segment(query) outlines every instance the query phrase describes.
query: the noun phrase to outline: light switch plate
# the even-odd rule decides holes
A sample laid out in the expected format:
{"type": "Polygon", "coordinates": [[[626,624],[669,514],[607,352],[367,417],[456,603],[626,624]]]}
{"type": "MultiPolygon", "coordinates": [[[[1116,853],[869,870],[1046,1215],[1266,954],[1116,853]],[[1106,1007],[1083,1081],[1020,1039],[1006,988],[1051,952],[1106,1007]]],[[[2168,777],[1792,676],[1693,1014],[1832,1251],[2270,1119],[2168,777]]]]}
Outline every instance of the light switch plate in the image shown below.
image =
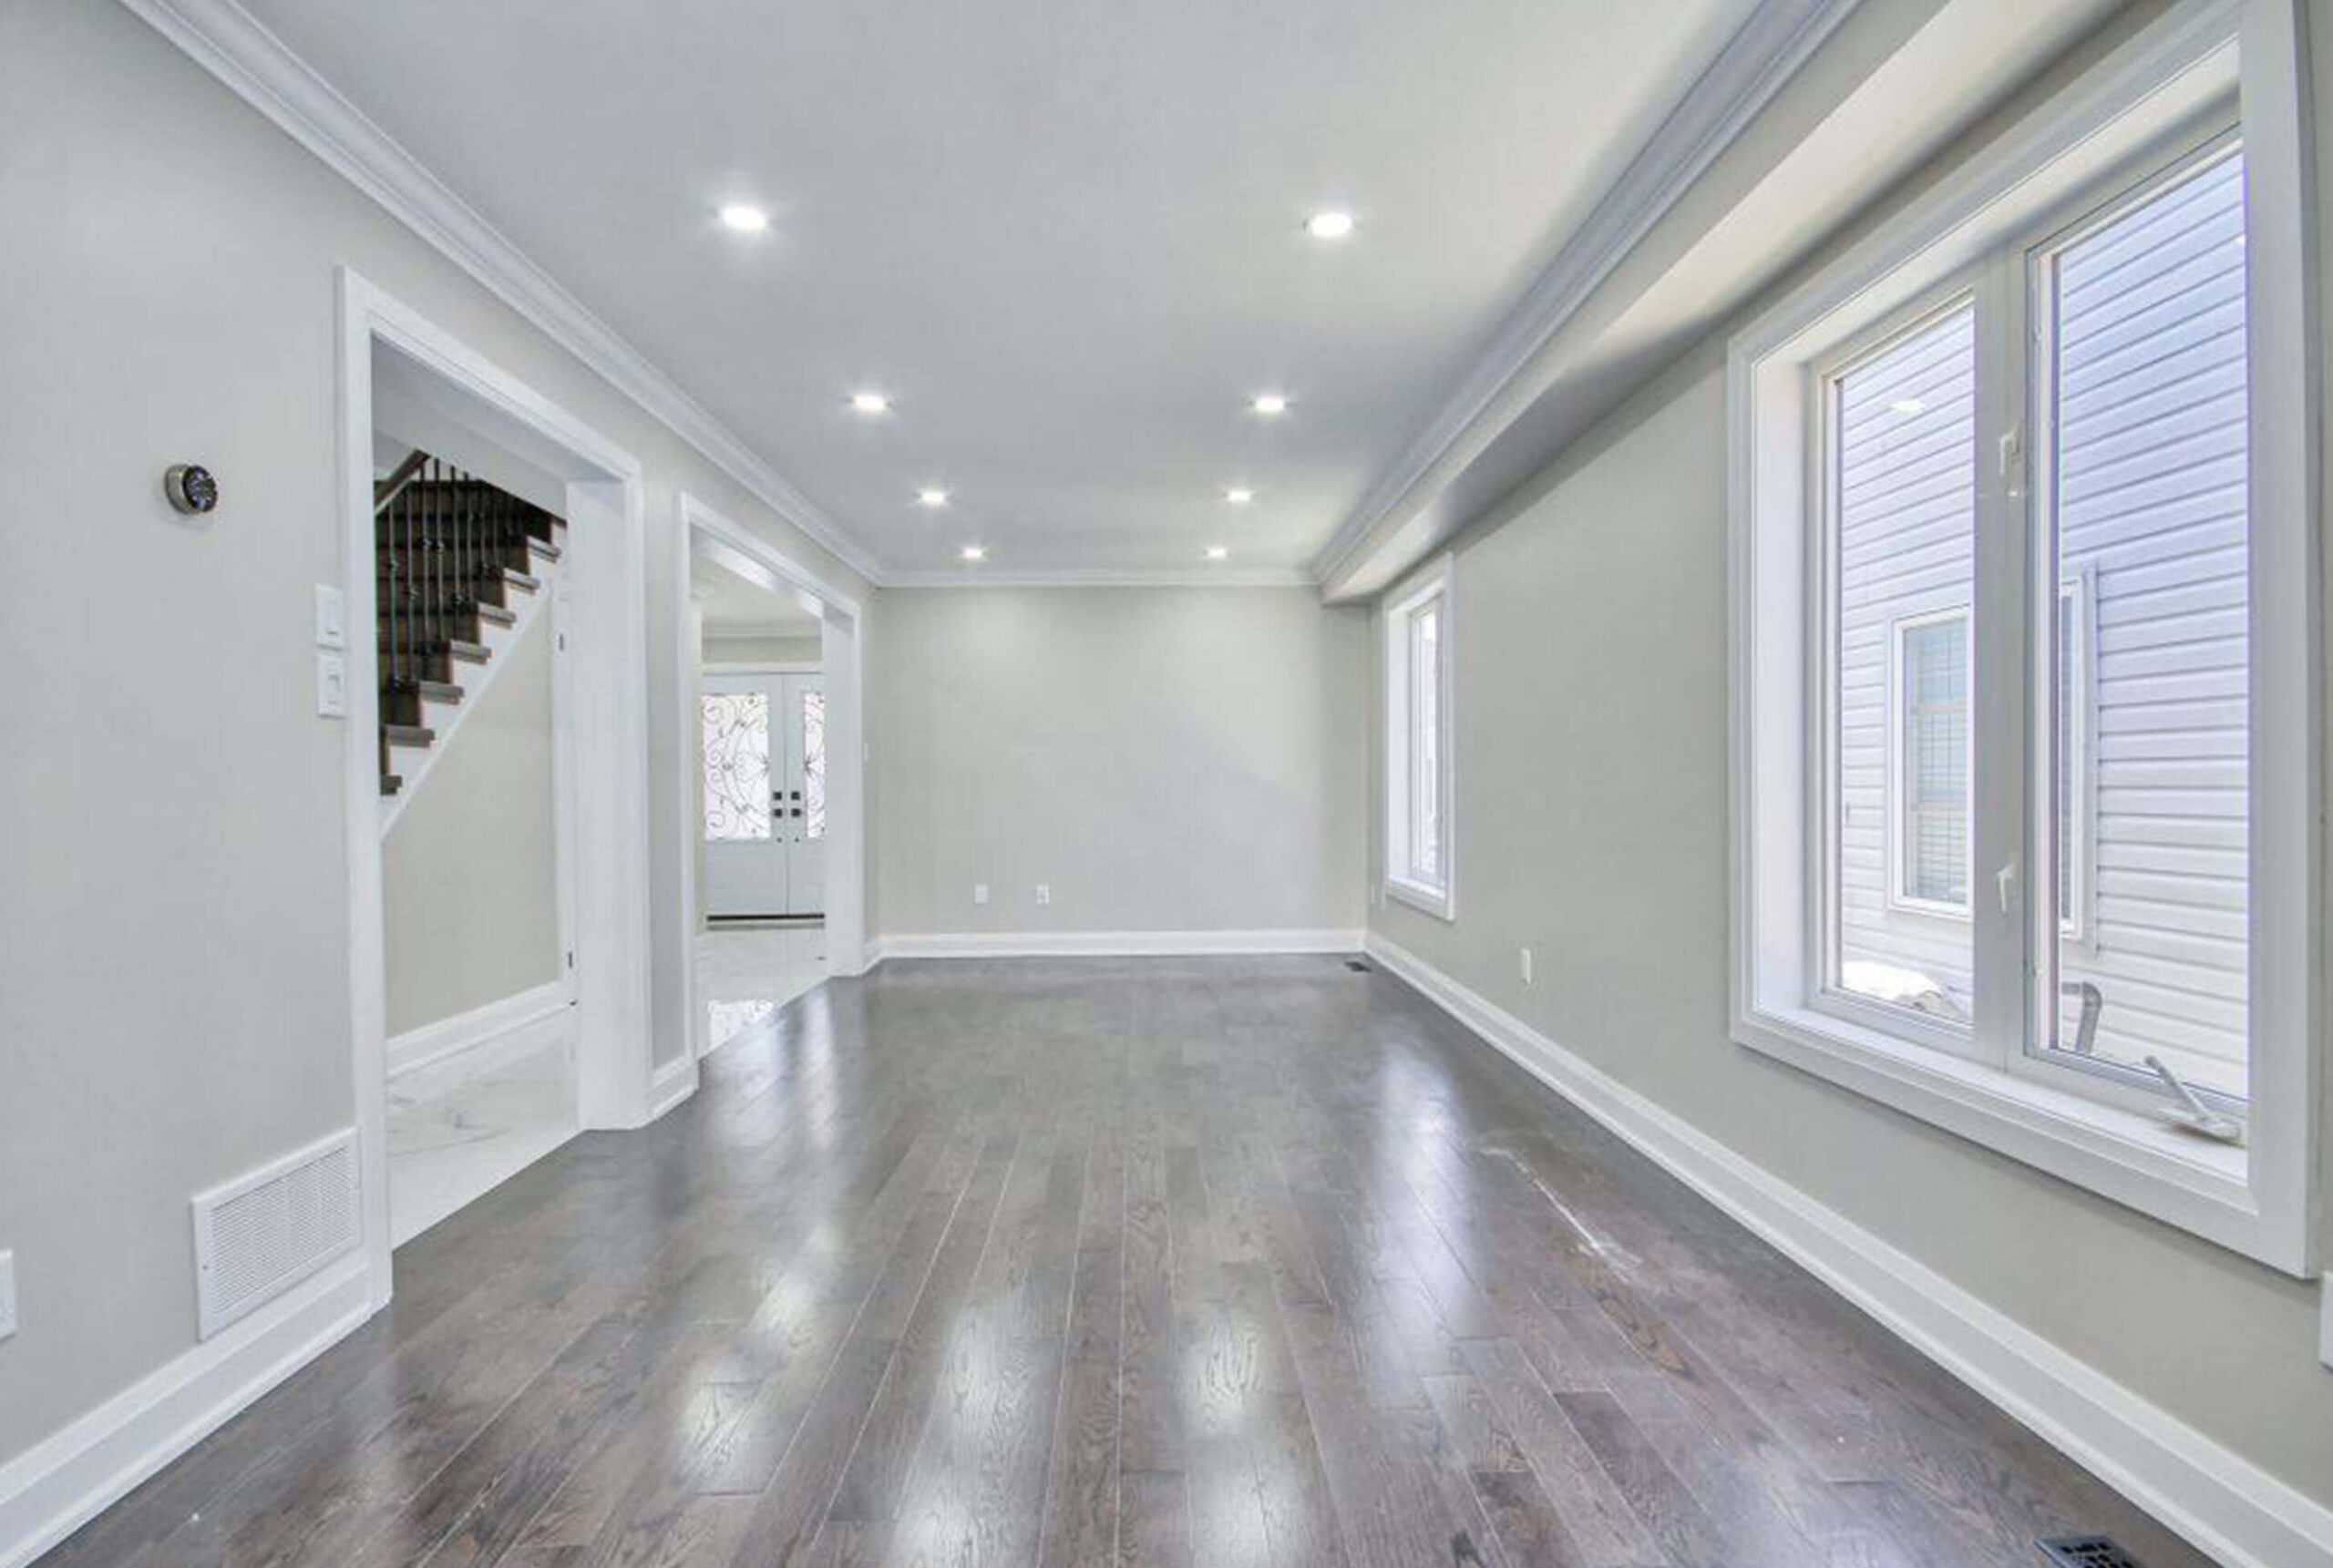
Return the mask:
{"type": "Polygon", "coordinates": [[[1049,884],[1036,884],[1035,888],[1035,903],[1039,906],[1049,906],[1051,901],[1051,889],[1049,884]]]}
{"type": "Polygon", "coordinates": [[[336,586],[319,583],[314,587],[314,640],[317,646],[328,649],[344,649],[346,644],[345,602],[343,591],[336,586]]]}
{"type": "Polygon", "coordinates": [[[337,652],[319,651],[316,663],[316,710],[319,716],[338,718],[345,716],[347,710],[346,674],[344,659],[337,652]]]}
{"type": "Polygon", "coordinates": [[[985,906],[989,901],[989,888],[986,883],[977,883],[973,886],[972,901],[977,906],[985,906]]]}
{"type": "Polygon", "coordinates": [[[18,1333],[17,1301],[14,1276],[12,1249],[0,1249],[0,1340],[5,1340],[18,1333]]]}

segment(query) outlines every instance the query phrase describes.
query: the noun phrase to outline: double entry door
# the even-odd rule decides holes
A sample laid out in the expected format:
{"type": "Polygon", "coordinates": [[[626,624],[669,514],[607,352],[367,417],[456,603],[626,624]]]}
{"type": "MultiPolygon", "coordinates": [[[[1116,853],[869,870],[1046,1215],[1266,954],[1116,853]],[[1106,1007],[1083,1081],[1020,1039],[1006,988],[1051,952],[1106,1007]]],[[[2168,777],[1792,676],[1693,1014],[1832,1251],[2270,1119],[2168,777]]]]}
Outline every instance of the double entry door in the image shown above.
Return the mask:
{"type": "Polygon", "coordinates": [[[705,909],[709,917],[744,917],[822,915],[826,826],[824,695],[819,673],[706,674],[700,688],[705,909]]]}

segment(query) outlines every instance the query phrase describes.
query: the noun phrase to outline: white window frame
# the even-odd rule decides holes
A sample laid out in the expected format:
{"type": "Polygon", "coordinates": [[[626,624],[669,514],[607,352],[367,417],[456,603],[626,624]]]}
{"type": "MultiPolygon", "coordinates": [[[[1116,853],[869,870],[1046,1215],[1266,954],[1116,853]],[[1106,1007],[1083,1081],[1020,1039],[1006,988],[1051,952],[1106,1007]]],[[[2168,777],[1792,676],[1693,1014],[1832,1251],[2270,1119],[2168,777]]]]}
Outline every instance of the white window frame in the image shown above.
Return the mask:
{"type": "MultiPolygon", "coordinates": [[[[1967,922],[1970,917],[1970,904],[1917,897],[1907,886],[1906,861],[1910,832],[1909,778],[1906,763],[1906,724],[1904,641],[1910,631],[1958,620],[1969,625],[1964,635],[1964,689],[1969,712],[1964,720],[1964,778],[1974,781],[1973,671],[1974,629],[1970,606],[1958,604],[1895,618],[1888,626],[1887,746],[1886,782],[1887,894],[1890,909],[1967,922]]],[[[1972,897],[1975,886],[1974,842],[1970,835],[1963,884],[1972,897]]]]}
{"type": "Polygon", "coordinates": [[[2321,860],[2314,349],[2300,20],[2294,0],[2188,0],[2145,25],[1795,288],[1739,333],[1730,346],[1732,1035],[1739,1042],[2296,1276],[2316,1270],[2321,860]],[[2024,363],[2028,237],[2181,145],[2194,146],[2235,106],[2246,157],[2252,585],[2249,1137],[2237,1148],[2165,1127],[2149,1097],[2035,1056],[2028,949],[2059,921],[2034,901],[2030,854],[2057,812],[2030,764],[2048,712],[2025,685],[2047,636],[2053,661],[2058,604],[2035,605],[2026,385],[1985,365],[2024,363]],[[1811,806],[1828,787],[1821,622],[1818,367],[1845,341],[1978,277],[1978,521],[1973,627],[1975,732],[1983,755],[2027,759],[1972,776],[1974,956],[1979,979],[1966,1055],[1876,1007],[1851,1007],[1826,986],[1828,849],[1811,806]]]}
{"type": "Polygon", "coordinates": [[[1387,599],[1382,610],[1384,682],[1382,884],[1385,895],[1446,921],[1455,917],[1454,571],[1446,555],[1407,581],[1387,599]],[[1413,630],[1417,614],[1430,609],[1436,614],[1436,802],[1440,863],[1437,875],[1415,866],[1414,781],[1419,762],[1413,692],[1415,680],[1413,630]]]}

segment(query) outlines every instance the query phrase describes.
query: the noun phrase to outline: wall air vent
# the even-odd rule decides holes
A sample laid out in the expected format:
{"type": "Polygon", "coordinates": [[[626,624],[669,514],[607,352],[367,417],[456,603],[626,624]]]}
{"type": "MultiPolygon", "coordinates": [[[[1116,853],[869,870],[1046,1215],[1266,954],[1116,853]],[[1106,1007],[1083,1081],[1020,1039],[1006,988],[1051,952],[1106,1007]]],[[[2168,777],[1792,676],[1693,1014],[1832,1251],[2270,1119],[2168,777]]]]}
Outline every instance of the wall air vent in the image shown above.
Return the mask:
{"type": "Polygon", "coordinates": [[[2090,1534],[2045,1538],[2036,1543],[2046,1558],[2058,1568],[2143,1568],[2140,1562],[2112,1539],[2103,1535],[2090,1534]]]}
{"type": "Polygon", "coordinates": [[[208,1338],[355,1246],[360,1235],[359,1177],[355,1132],[351,1128],[192,1198],[200,1337],[208,1338]]]}

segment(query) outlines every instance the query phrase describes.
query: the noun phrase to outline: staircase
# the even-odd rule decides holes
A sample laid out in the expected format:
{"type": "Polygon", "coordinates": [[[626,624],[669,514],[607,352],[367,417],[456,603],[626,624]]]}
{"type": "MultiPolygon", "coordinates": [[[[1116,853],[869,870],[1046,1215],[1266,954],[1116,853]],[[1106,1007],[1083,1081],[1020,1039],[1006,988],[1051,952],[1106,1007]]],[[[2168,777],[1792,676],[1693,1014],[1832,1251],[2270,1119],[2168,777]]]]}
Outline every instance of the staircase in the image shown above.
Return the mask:
{"type": "Polygon", "coordinates": [[[550,599],[566,527],[562,518],[417,450],[375,486],[377,641],[380,677],[380,775],[384,833],[465,714],[465,697],[474,697],[493,676],[495,655],[513,644],[550,599]]]}

